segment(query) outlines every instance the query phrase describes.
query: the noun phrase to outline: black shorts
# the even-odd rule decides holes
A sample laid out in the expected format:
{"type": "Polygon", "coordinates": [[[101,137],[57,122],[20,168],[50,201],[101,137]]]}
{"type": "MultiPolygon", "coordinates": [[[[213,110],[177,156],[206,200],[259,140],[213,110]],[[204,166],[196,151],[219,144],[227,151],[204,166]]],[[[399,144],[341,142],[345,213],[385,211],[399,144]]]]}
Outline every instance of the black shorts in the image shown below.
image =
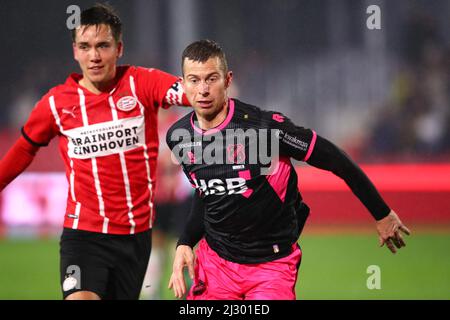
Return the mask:
{"type": "Polygon", "coordinates": [[[151,230],[133,235],[112,235],[64,228],[60,243],[60,264],[61,286],[64,299],[69,295],[77,291],[90,291],[95,293],[102,299],[138,299],[146,272],[151,250],[151,230]]]}

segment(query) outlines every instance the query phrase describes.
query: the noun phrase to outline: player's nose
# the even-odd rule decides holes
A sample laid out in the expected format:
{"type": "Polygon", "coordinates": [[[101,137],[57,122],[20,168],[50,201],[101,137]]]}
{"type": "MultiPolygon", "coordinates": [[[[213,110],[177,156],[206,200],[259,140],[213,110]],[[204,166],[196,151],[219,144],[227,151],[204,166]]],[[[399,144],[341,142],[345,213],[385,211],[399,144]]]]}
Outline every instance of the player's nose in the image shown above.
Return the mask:
{"type": "Polygon", "coordinates": [[[209,92],[209,85],[205,82],[201,82],[199,88],[199,93],[203,95],[207,95],[209,92]]]}
{"type": "Polygon", "coordinates": [[[90,60],[94,62],[99,62],[97,61],[101,60],[101,57],[99,51],[94,48],[93,48],[90,53],[90,60]]]}

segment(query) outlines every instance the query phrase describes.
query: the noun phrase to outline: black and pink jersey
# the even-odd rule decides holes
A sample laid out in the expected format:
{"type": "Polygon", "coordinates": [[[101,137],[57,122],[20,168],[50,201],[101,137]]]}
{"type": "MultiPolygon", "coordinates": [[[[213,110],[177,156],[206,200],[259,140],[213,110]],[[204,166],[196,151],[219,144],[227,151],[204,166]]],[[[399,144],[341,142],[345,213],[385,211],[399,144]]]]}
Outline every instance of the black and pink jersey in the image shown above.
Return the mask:
{"type": "Polygon", "coordinates": [[[303,202],[297,187],[297,174],[291,162],[291,157],[306,162],[313,152],[317,136],[315,132],[295,125],[281,113],[265,111],[235,99],[230,99],[227,117],[221,125],[205,132],[196,125],[196,117],[193,111],[172,126],[167,133],[167,142],[174,155],[182,165],[184,171],[191,183],[197,190],[205,206],[205,237],[210,247],[222,257],[228,260],[241,263],[256,263],[273,260],[287,255],[291,252],[292,244],[296,242],[306,220],[309,210],[303,202]],[[267,154],[271,160],[270,165],[261,156],[267,154]]]}
{"type": "Polygon", "coordinates": [[[54,136],[59,136],[59,147],[65,166],[69,189],[64,227],[108,234],[132,234],[145,231],[152,227],[154,217],[153,202],[155,186],[156,159],[159,145],[157,122],[157,113],[160,107],[187,104],[186,99],[176,77],[158,70],[131,66],[122,66],[117,68],[117,84],[111,91],[96,95],[78,84],[82,76],[78,74],[72,74],[64,84],[54,87],[37,103],[22,131],[25,138],[31,143],[38,146],[46,146],[54,136]]]}

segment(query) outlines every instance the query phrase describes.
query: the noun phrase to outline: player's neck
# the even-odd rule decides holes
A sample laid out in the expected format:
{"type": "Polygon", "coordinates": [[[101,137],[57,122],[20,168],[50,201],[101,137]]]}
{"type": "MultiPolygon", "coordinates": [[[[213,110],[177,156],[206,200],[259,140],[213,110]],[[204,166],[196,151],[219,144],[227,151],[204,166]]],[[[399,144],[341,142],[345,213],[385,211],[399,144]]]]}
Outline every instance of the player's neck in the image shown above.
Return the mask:
{"type": "Polygon", "coordinates": [[[94,94],[101,94],[107,92],[109,92],[114,88],[115,84],[115,78],[111,79],[111,80],[99,83],[95,83],[90,81],[85,77],[84,77],[80,80],[79,81],[79,85],[83,87],[94,94]]]}
{"type": "Polygon", "coordinates": [[[199,125],[199,127],[203,130],[208,130],[214,128],[218,126],[225,121],[226,118],[228,113],[228,99],[226,99],[225,102],[224,107],[217,113],[210,116],[198,116],[197,114],[197,118],[199,125]]]}

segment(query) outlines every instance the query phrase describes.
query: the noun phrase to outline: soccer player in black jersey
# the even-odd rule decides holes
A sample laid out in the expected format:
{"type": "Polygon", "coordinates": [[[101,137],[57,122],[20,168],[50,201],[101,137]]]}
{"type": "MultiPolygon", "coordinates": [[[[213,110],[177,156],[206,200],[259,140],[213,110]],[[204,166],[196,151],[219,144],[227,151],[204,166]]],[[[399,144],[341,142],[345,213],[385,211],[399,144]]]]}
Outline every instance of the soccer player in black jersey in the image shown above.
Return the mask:
{"type": "Polygon", "coordinates": [[[297,126],[281,113],[266,111],[227,96],[227,92],[232,80],[232,72],[228,70],[225,54],[217,43],[209,40],[200,40],[189,45],[182,54],[183,88],[194,110],[172,126],[167,133],[167,142],[191,183],[196,189],[196,195],[186,227],[178,242],[169,288],[173,289],[176,297],[181,298],[186,292],[183,269],[186,265],[194,282],[187,299],[259,299],[295,299],[295,285],[301,258],[301,251],[297,242],[309,212],[297,188],[297,175],[290,158],[303,161],[315,167],[330,171],[343,179],[376,220],[376,226],[381,246],[385,244],[394,253],[405,244],[401,232],[409,234],[409,230],[383,200],[372,183],[359,167],[339,148],[312,130],[297,126]],[[193,248],[199,242],[195,267],[193,248]]]}

